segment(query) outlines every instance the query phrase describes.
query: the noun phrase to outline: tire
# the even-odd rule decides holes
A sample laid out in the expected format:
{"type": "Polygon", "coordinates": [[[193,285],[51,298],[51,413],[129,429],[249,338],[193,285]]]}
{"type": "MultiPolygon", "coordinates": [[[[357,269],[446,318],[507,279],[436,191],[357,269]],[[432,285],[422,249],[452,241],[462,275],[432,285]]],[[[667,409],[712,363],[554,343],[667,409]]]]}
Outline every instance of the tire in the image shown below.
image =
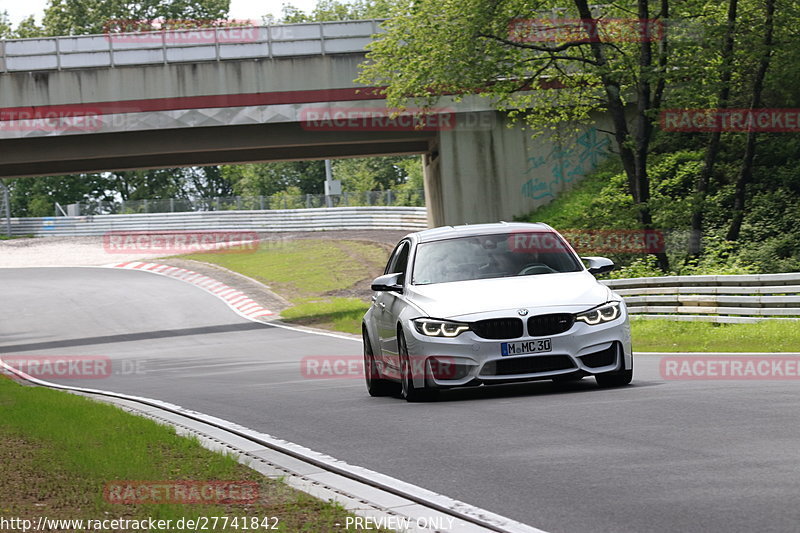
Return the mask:
{"type": "Polygon", "coordinates": [[[413,369],[411,365],[405,338],[401,330],[398,330],[398,351],[401,367],[401,373],[400,396],[408,402],[416,402],[429,401],[437,396],[438,390],[429,388],[424,385],[420,388],[414,386],[413,377],[413,369]]]}
{"type": "Polygon", "coordinates": [[[596,375],[595,378],[599,387],[606,388],[620,387],[625,386],[631,383],[633,374],[633,359],[631,362],[631,369],[627,370],[623,369],[601,374],[596,375]]]}
{"type": "Polygon", "coordinates": [[[364,373],[367,390],[370,396],[377,397],[386,396],[394,394],[397,388],[396,384],[380,377],[380,374],[375,363],[374,354],[366,330],[362,330],[362,334],[364,350],[364,373]]]}

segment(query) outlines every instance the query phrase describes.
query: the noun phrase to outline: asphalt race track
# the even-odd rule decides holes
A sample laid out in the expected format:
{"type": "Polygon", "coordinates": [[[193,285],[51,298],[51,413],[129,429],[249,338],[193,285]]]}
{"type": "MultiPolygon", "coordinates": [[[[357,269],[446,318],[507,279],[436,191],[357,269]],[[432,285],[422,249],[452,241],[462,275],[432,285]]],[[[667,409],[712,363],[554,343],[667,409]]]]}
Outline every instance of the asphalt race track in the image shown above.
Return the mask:
{"type": "Polygon", "coordinates": [[[560,387],[548,382],[446,393],[434,404],[411,404],[392,398],[370,398],[359,378],[309,379],[301,374],[301,359],[306,356],[345,355],[360,357],[360,342],[252,323],[238,316],[217,298],[181,281],[135,271],[93,268],[0,269],[0,353],[3,357],[41,355],[91,355],[112,357],[114,373],[103,379],[50,380],[155,398],[214,415],[384,473],[552,532],[796,531],[800,522],[800,396],[797,381],[666,381],[659,376],[658,357],[638,357],[632,387],[600,391],[591,379],[560,387]]]}

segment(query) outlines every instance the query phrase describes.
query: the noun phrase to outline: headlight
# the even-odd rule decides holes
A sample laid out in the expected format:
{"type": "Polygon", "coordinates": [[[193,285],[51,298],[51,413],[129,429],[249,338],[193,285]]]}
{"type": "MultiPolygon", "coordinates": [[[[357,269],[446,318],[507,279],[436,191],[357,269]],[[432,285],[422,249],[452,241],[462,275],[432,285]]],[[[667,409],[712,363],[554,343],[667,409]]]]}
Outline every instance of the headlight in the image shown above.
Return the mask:
{"type": "Polygon", "coordinates": [[[416,330],[423,335],[435,337],[455,337],[464,332],[470,329],[469,325],[465,323],[455,322],[424,318],[413,319],[416,330]]]}
{"type": "Polygon", "coordinates": [[[576,320],[581,321],[589,325],[595,325],[612,321],[618,318],[621,314],[619,301],[612,301],[591,310],[576,314],[576,320]]]}

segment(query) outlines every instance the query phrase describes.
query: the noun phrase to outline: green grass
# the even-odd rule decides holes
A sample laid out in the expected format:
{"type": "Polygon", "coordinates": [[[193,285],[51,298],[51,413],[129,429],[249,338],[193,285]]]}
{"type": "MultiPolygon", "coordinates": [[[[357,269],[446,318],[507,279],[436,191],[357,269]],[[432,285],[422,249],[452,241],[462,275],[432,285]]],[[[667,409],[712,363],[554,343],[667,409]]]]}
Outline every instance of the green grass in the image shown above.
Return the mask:
{"type": "Polygon", "coordinates": [[[286,322],[357,334],[361,331],[361,320],[369,305],[365,300],[371,280],[382,272],[389,254],[388,250],[379,244],[360,241],[338,240],[297,240],[261,247],[257,252],[244,254],[222,253],[193,254],[181,257],[219,265],[265,283],[278,294],[289,300],[295,305],[281,313],[281,318],[286,322]]]}
{"type": "Polygon", "coordinates": [[[361,334],[361,320],[369,307],[368,303],[356,298],[330,298],[320,301],[308,301],[297,305],[285,311],[281,315],[284,321],[354,334],[361,334]]]}
{"type": "Polygon", "coordinates": [[[752,324],[718,324],[702,322],[682,322],[663,320],[632,319],[632,342],[634,351],[678,352],[800,352],[800,329],[797,322],[787,321],[768,321],[752,324]]]}
{"type": "MultiPolygon", "coordinates": [[[[247,468],[232,458],[201,447],[197,440],[178,436],[171,427],[159,425],[150,420],[128,414],[117,408],[63,392],[35,387],[24,387],[9,379],[0,378],[0,464],[4,465],[0,483],[0,514],[37,520],[39,516],[67,519],[144,518],[166,519],[195,518],[203,516],[278,516],[280,531],[305,531],[312,532],[341,530],[347,513],[338,505],[318,500],[247,468]],[[259,497],[257,502],[213,505],[117,504],[105,501],[102,490],[110,482],[143,480],[226,481],[249,481],[259,483],[259,497]]],[[[242,531],[222,528],[216,531],[242,531]]]]}
{"type": "Polygon", "coordinates": [[[324,295],[337,296],[336,292],[346,290],[361,282],[371,280],[383,271],[388,255],[386,249],[377,244],[359,241],[335,240],[308,240],[302,239],[263,246],[253,253],[207,253],[184,255],[183,258],[213,263],[266,283],[283,296],[289,299],[316,298],[324,295]]]}

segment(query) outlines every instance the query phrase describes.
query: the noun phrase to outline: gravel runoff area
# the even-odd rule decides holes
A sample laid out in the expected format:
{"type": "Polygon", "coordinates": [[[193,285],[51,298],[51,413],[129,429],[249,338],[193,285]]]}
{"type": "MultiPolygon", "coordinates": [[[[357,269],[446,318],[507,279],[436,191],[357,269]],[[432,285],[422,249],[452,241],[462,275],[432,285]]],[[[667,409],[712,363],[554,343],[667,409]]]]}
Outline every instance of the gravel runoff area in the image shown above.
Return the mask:
{"type": "MultiPolygon", "coordinates": [[[[165,258],[163,253],[154,254],[142,253],[111,253],[105,249],[102,235],[81,237],[56,237],[22,238],[0,241],[0,268],[78,266],[99,266],[134,261],[156,262],[190,270],[209,276],[243,292],[260,305],[277,314],[291,306],[290,302],[271,291],[269,287],[255,280],[215,265],[173,257],[165,258]]],[[[409,231],[383,230],[347,230],[341,231],[297,232],[264,233],[259,235],[263,241],[282,241],[298,239],[326,239],[371,241],[390,249],[409,231]]]]}

